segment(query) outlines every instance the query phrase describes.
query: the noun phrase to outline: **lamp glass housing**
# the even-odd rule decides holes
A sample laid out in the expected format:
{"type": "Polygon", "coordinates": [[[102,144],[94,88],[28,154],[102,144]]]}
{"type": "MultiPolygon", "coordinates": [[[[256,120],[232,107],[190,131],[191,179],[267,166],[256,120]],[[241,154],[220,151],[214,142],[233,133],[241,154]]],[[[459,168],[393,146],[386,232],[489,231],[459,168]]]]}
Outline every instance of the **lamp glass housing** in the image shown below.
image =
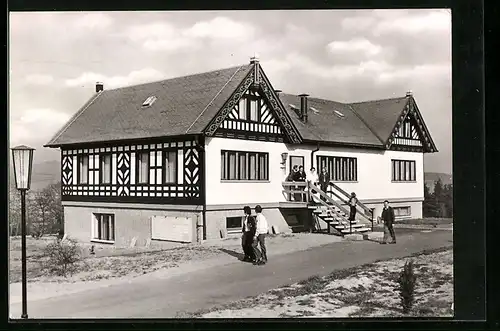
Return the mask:
{"type": "Polygon", "coordinates": [[[12,152],[14,167],[14,174],[16,186],[17,190],[29,190],[30,188],[32,171],[33,155],[35,149],[27,146],[22,145],[12,148],[12,152]]]}

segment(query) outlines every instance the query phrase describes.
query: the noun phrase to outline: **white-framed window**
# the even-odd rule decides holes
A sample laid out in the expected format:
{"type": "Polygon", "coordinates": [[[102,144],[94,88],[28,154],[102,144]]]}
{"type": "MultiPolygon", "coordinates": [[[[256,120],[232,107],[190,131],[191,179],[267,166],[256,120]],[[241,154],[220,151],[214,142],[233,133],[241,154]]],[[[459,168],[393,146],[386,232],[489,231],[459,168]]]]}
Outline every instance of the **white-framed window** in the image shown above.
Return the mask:
{"type": "Polygon", "coordinates": [[[149,153],[147,152],[141,152],[137,154],[137,183],[142,184],[148,183],[149,181],[149,153]]]}
{"type": "Polygon", "coordinates": [[[357,182],[357,158],[350,157],[328,156],[318,155],[317,157],[318,173],[321,173],[322,169],[326,167],[332,181],[336,181],[340,182],[344,181],[351,182],[357,182]]]}
{"type": "Polygon", "coordinates": [[[100,157],[101,166],[100,173],[101,179],[101,183],[106,184],[110,184],[111,182],[111,154],[102,154],[100,157]]]}
{"type": "Polygon", "coordinates": [[[165,158],[164,167],[165,165],[164,174],[164,183],[176,183],[177,181],[177,170],[176,172],[177,165],[177,152],[175,151],[166,151],[165,153],[164,151],[165,158]]]}
{"type": "Polygon", "coordinates": [[[228,233],[232,233],[241,232],[243,224],[244,217],[242,216],[235,216],[233,217],[226,217],[226,228],[228,233]]]}
{"type": "Polygon", "coordinates": [[[268,153],[255,152],[233,151],[221,150],[221,180],[250,180],[254,181],[265,180],[269,180],[269,160],[268,153]]]}
{"type": "Polygon", "coordinates": [[[411,160],[391,160],[392,176],[392,181],[397,182],[409,182],[416,181],[416,162],[411,160]]]}
{"type": "Polygon", "coordinates": [[[81,184],[87,184],[88,182],[88,178],[89,170],[88,165],[89,167],[89,156],[87,155],[78,155],[78,183],[81,184]]]}
{"type": "Polygon", "coordinates": [[[92,240],[98,241],[111,242],[115,242],[115,215],[113,214],[93,213],[93,229],[92,240]]]}
{"type": "Polygon", "coordinates": [[[397,207],[393,207],[395,217],[400,217],[411,216],[411,207],[409,206],[399,206],[397,207]]]}

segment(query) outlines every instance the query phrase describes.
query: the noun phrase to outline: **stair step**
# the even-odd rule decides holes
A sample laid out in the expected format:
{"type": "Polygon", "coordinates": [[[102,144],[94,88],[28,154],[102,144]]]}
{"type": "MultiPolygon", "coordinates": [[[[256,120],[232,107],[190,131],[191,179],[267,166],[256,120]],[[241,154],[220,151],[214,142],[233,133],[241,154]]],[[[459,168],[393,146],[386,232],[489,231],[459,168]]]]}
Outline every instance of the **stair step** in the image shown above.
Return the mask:
{"type": "MultiPolygon", "coordinates": [[[[349,225],[343,224],[342,225],[338,224],[340,225],[335,225],[335,228],[339,229],[340,228],[349,230],[347,229],[349,229],[349,225]]],[[[364,225],[362,224],[353,224],[352,227],[353,231],[355,229],[359,229],[364,227],[364,225]]]]}
{"type": "MultiPolygon", "coordinates": [[[[366,228],[353,228],[352,234],[353,233],[364,232],[370,231],[370,229],[365,227],[366,228]]],[[[352,232],[349,231],[349,229],[341,229],[343,230],[339,230],[344,234],[348,234],[352,232]]]]}

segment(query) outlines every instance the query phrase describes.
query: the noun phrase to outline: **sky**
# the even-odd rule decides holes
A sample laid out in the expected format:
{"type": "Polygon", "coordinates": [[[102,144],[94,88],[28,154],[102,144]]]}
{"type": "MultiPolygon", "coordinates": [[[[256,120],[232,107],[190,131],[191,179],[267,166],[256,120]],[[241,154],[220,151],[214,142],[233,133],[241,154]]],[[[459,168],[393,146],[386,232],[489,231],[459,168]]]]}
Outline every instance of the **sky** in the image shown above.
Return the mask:
{"type": "Polygon", "coordinates": [[[60,159],[58,150],[42,147],[94,93],[96,80],[103,82],[105,89],[142,83],[245,64],[256,54],[273,87],[294,94],[306,93],[312,96],[343,102],[354,102],[403,96],[411,90],[439,152],[425,155],[425,171],[452,173],[451,22],[451,11],[442,9],[430,10],[417,9],[411,10],[252,11],[118,12],[28,12],[9,13],[9,60],[10,64],[9,123],[10,145],[24,144],[36,148],[35,163],[60,159]]]}

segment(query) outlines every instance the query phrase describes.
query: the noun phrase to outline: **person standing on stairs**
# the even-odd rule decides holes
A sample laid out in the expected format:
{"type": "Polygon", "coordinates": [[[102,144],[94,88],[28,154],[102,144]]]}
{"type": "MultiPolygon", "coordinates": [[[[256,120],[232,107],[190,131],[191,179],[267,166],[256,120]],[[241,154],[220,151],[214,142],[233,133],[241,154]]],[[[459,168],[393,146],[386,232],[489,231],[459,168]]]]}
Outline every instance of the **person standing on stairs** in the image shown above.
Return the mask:
{"type": "Polygon", "coordinates": [[[243,210],[244,210],[245,218],[243,223],[242,232],[242,246],[244,254],[243,262],[250,262],[255,261],[255,256],[254,251],[252,247],[252,242],[255,234],[256,228],[256,223],[255,219],[251,214],[251,209],[249,206],[245,206],[243,210]]]}
{"type": "MultiPolygon", "coordinates": [[[[303,166],[300,166],[299,168],[298,175],[298,179],[297,181],[305,183],[306,181],[306,177],[307,177],[303,166]]],[[[301,203],[306,201],[305,196],[304,194],[300,194],[301,203]]],[[[302,190],[306,191],[306,187],[304,186],[303,185],[302,190]]]]}
{"type": "MultiPolygon", "coordinates": [[[[313,167],[312,167],[307,177],[307,181],[311,184],[316,186],[318,184],[319,178],[318,180],[318,175],[315,168],[313,167]]],[[[311,190],[310,195],[311,201],[313,202],[317,202],[317,192],[313,190],[311,190]]]]}
{"type": "Polygon", "coordinates": [[[267,220],[262,213],[262,208],[259,204],[255,207],[256,217],[256,229],[252,245],[256,259],[256,265],[261,265],[266,264],[268,260],[267,257],[267,251],[265,243],[265,238],[269,230],[268,228],[268,224],[267,220]],[[258,249],[257,245],[260,245],[260,250],[258,249]]]}
{"type": "Polygon", "coordinates": [[[355,221],[356,211],[357,211],[356,208],[358,201],[355,192],[352,192],[348,202],[350,208],[350,212],[349,221],[351,222],[355,221]]]}
{"type": "MultiPolygon", "coordinates": [[[[322,170],[321,174],[319,176],[319,180],[320,188],[326,195],[330,180],[330,176],[327,171],[326,167],[323,167],[322,170]]],[[[324,199],[323,196],[322,199],[324,199]]]]}
{"type": "Polygon", "coordinates": [[[388,234],[389,233],[392,238],[392,240],[391,244],[396,244],[396,238],[395,233],[393,228],[393,224],[395,219],[395,216],[393,208],[389,205],[389,201],[385,199],[384,203],[384,207],[382,213],[381,218],[384,222],[384,235],[383,240],[380,244],[387,244],[388,234]]]}

